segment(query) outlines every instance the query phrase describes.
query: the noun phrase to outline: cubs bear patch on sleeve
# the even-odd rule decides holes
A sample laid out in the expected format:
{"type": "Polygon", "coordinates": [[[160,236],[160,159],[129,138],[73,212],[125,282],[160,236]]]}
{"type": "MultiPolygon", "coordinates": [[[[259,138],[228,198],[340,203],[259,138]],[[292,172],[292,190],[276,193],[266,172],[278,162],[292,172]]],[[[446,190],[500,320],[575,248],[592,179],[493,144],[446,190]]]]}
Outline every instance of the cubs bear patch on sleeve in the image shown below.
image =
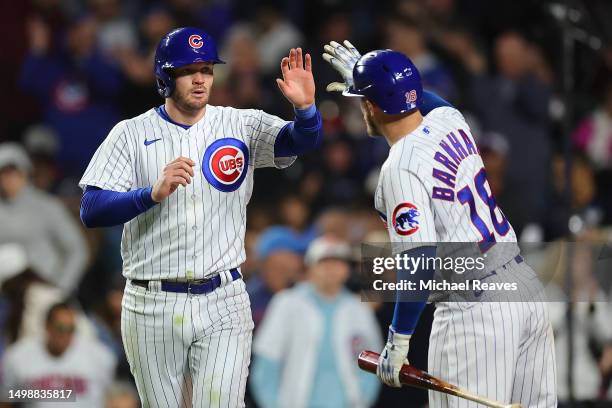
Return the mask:
{"type": "Polygon", "coordinates": [[[435,229],[433,212],[431,206],[431,200],[424,185],[417,175],[407,169],[393,168],[387,168],[382,174],[382,190],[386,207],[387,228],[392,242],[421,242],[434,243],[437,239],[435,229]]]}

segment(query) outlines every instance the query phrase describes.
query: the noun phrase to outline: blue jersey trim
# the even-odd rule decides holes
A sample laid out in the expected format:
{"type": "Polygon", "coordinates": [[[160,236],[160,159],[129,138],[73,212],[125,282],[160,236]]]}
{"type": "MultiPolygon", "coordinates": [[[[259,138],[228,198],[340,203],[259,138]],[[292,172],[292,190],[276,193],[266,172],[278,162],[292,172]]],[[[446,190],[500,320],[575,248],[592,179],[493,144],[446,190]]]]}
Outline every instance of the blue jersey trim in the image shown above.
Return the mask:
{"type": "Polygon", "coordinates": [[[176,122],[171,119],[167,113],[164,105],[160,105],[160,106],[155,108],[156,111],[160,117],[168,122],[181,127],[185,129],[185,130],[189,129],[192,125],[187,125],[176,122]]]}

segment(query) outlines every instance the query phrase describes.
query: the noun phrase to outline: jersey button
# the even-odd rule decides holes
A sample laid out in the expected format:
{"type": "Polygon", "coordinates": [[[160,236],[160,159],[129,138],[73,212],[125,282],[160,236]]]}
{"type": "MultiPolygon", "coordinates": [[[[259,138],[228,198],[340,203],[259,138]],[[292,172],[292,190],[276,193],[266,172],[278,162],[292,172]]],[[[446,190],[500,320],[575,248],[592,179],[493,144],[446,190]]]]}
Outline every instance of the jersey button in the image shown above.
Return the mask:
{"type": "Polygon", "coordinates": [[[192,225],[192,230],[194,230],[194,231],[198,229],[198,227],[194,225],[193,227],[192,225]]]}
{"type": "Polygon", "coordinates": [[[191,198],[194,202],[197,198],[198,197],[194,194],[193,195],[192,193],[191,198]]]}

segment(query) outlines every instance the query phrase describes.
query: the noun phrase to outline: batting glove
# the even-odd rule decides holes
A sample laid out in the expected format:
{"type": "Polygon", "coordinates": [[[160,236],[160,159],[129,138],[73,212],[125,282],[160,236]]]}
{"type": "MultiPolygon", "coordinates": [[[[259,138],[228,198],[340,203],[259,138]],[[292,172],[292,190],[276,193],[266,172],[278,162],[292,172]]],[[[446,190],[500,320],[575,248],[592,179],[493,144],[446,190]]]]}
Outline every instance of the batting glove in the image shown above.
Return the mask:
{"type": "Polygon", "coordinates": [[[392,387],[401,387],[399,376],[399,372],[404,364],[409,364],[407,357],[409,349],[409,344],[411,335],[396,333],[392,326],[389,329],[387,342],[379,358],[377,372],[377,376],[386,384],[392,387]]]}
{"type": "Polygon", "coordinates": [[[349,87],[353,86],[353,75],[352,77],[353,68],[358,60],[362,57],[357,49],[347,40],[345,40],[342,45],[332,40],[328,45],[324,46],[325,53],[323,55],[324,60],[331,64],[332,67],[340,73],[344,81],[343,83],[339,82],[332,82],[325,88],[329,92],[345,92],[349,87]]]}

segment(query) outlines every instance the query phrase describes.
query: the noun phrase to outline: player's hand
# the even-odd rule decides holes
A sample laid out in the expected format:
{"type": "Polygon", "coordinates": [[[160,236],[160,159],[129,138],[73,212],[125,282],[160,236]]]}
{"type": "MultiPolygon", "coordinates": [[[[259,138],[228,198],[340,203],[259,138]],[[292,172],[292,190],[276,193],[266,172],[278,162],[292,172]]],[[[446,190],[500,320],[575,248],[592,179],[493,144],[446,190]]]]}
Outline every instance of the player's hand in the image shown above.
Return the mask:
{"type": "Polygon", "coordinates": [[[398,333],[394,331],[393,327],[390,327],[387,342],[379,358],[377,371],[377,375],[382,381],[384,383],[392,387],[401,387],[399,376],[400,369],[405,364],[409,364],[407,357],[409,349],[409,344],[411,336],[398,333]]]}
{"type": "Polygon", "coordinates": [[[331,64],[332,67],[340,73],[344,81],[343,83],[339,82],[332,82],[325,88],[329,92],[343,92],[353,85],[353,69],[358,60],[361,58],[361,53],[347,40],[345,40],[343,45],[333,41],[324,46],[325,53],[323,55],[324,60],[331,64]]]}
{"type": "Polygon", "coordinates": [[[303,56],[302,49],[298,48],[296,49],[291,49],[288,57],[284,57],[281,61],[281,70],[283,79],[276,79],[278,85],[285,98],[291,102],[296,108],[301,109],[307,108],[313,104],[315,100],[315,85],[312,70],[312,64],[311,57],[308,53],[303,56]]]}
{"type": "Polygon", "coordinates": [[[161,175],[153,187],[151,195],[153,200],[156,202],[160,202],[169,196],[181,185],[185,187],[191,183],[192,178],[194,175],[193,167],[196,163],[192,160],[185,157],[179,157],[165,166],[161,175]]]}

